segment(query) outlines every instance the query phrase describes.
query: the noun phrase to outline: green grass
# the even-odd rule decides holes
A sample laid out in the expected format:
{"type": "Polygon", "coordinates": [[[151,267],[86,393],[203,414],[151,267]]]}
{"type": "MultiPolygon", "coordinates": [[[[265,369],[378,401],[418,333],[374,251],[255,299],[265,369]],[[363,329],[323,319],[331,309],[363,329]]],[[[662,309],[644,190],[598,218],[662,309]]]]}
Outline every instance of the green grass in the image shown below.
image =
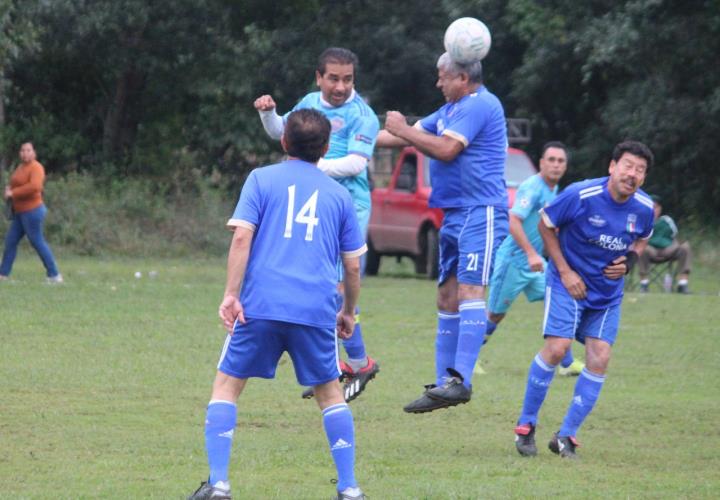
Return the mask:
{"type": "MultiPolygon", "coordinates": [[[[556,377],[542,412],[538,435],[540,454],[534,459],[522,459],[514,450],[512,430],[522,402],[527,367],[540,345],[541,306],[519,299],[491,343],[482,350],[485,376],[476,377],[474,398],[468,405],[424,415],[405,415],[402,406],[419,395],[423,384],[433,380],[434,283],[409,276],[407,263],[395,264],[386,258],[384,276],[366,280],[362,294],[364,333],[371,354],[379,360],[383,371],[352,407],[356,422],[358,479],[370,498],[449,499],[553,497],[590,498],[716,498],[720,482],[720,434],[717,423],[720,395],[720,352],[717,348],[720,301],[717,269],[703,268],[693,276],[694,295],[632,294],[626,298],[620,332],[605,388],[595,409],[580,432],[582,461],[561,461],[545,449],[545,442],[560,424],[575,381],[556,377]]],[[[224,260],[105,260],[60,256],[59,263],[68,283],[62,286],[44,285],[40,261],[24,246],[10,282],[0,283],[0,498],[184,498],[206,475],[203,435],[204,412],[223,335],[216,313],[224,283],[224,260]],[[136,269],[144,273],[142,280],[132,277],[136,269]],[[146,277],[150,269],[159,272],[155,279],[146,277]]],[[[316,404],[301,399],[290,362],[282,362],[275,381],[251,381],[241,399],[230,477],[236,498],[330,498],[334,473],[316,404]]]]}

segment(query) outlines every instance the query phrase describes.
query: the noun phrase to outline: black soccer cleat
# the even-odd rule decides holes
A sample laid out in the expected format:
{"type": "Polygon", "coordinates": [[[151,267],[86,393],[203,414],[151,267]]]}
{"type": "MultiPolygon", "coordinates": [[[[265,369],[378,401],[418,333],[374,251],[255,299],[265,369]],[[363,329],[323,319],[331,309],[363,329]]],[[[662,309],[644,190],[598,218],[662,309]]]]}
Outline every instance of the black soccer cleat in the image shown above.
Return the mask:
{"type": "Polygon", "coordinates": [[[535,441],[535,426],[529,423],[524,424],[518,424],[515,429],[515,445],[517,450],[520,455],[529,457],[537,455],[537,449],[535,441]]]}
{"type": "Polygon", "coordinates": [[[462,374],[451,368],[446,369],[450,375],[442,386],[432,388],[427,391],[427,397],[444,402],[449,406],[453,406],[466,403],[470,401],[472,393],[471,389],[464,386],[462,374]]]}
{"type": "Polygon", "coordinates": [[[579,457],[576,452],[576,448],[580,446],[580,444],[574,436],[562,437],[558,436],[558,433],[555,433],[549,443],[548,448],[554,453],[563,458],[578,459],[579,457]]]}
{"type": "Polygon", "coordinates": [[[450,405],[442,401],[430,398],[428,395],[428,391],[436,387],[435,383],[429,385],[425,385],[425,391],[420,398],[417,399],[406,405],[403,410],[408,413],[424,413],[447,407],[450,405]]]}
{"type": "Polygon", "coordinates": [[[199,488],[186,499],[189,500],[233,500],[229,491],[213,487],[207,482],[202,482],[199,488]]]}
{"type": "Polygon", "coordinates": [[[357,398],[365,389],[368,383],[379,373],[380,369],[378,363],[368,356],[368,365],[355,372],[348,366],[344,362],[341,366],[344,380],[343,393],[346,402],[350,402],[357,398]]]}

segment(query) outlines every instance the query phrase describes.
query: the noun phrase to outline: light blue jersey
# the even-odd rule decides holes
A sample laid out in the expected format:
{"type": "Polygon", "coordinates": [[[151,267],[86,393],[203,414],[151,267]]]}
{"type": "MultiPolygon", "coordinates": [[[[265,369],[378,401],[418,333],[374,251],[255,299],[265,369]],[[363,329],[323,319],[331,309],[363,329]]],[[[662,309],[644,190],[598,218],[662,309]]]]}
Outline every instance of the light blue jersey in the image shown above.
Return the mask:
{"type": "Polygon", "coordinates": [[[240,297],[247,318],[281,321],[324,328],[334,328],[336,320],[335,292],[337,281],[337,263],[342,255],[359,256],[365,252],[365,239],[359,227],[352,202],[347,190],[321,172],[316,165],[299,160],[289,160],[281,163],[253,170],[245,183],[233,216],[228,222],[229,227],[245,226],[255,232],[240,297]]]}
{"type": "MultiPolygon", "coordinates": [[[[523,230],[529,241],[539,255],[543,255],[543,243],[538,228],[540,217],[539,210],[550,204],[557,197],[558,187],[550,188],[540,175],[536,174],[522,182],[518,188],[514,204],[510,212],[523,220],[523,230]]],[[[498,259],[506,257],[512,259],[514,267],[520,267],[526,271],[530,271],[525,252],[520,248],[514,239],[510,236],[504,240],[498,251],[498,259]]]]}
{"type": "MultiPolygon", "coordinates": [[[[612,280],[604,276],[603,269],[615,259],[627,253],[632,243],[639,238],[647,239],[652,234],[653,220],[653,202],[646,193],[639,191],[624,203],[619,203],[613,200],[608,190],[608,176],[572,184],[559,195],[549,206],[542,209],[541,214],[546,225],[560,229],[558,236],[563,255],[571,268],[580,275],[587,287],[587,298],[577,301],[580,306],[595,309],[605,309],[619,304],[622,300],[624,279],[612,280]]],[[[547,275],[548,285],[553,288],[562,285],[556,266],[551,262],[548,267],[547,275]]]]}
{"type": "MultiPolygon", "coordinates": [[[[308,108],[315,109],[323,113],[331,123],[332,129],[330,140],[329,150],[324,158],[329,159],[341,158],[351,154],[357,154],[370,160],[379,130],[379,122],[375,113],[365,102],[360,95],[353,91],[351,97],[343,104],[337,107],[330,105],[322,99],[322,94],[318,91],[306,95],[291,111],[308,108]]],[[[369,213],[371,205],[370,188],[366,169],[356,176],[336,178],[334,179],[347,188],[351,195],[358,214],[362,211],[369,213]]],[[[289,113],[282,118],[286,121],[289,113]]]]}
{"type": "Polygon", "coordinates": [[[422,119],[419,123],[425,131],[438,136],[445,135],[461,141],[465,147],[450,163],[431,158],[430,165],[431,183],[433,187],[429,201],[430,207],[447,208],[459,208],[483,205],[504,208],[508,205],[504,174],[507,144],[506,121],[502,105],[497,97],[482,86],[476,92],[465,96],[456,102],[447,103],[434,113],[422,119]]]}

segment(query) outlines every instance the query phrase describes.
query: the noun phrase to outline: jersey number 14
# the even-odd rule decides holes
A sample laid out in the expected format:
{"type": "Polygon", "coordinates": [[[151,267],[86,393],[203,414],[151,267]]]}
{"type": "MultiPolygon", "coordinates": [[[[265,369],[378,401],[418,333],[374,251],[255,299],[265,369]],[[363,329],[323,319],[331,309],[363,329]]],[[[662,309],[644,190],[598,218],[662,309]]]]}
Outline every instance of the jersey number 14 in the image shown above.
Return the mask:
{"type": "Polygon", "coordinates": [[[306,225],[305,241],[312,241],[314,229],[319,223],[319,219],[315,216],[317,207],[318,190],[315,190],[295,216],[295,199],[296,185],[290,185],[288,188],[288,203],[284,238],[292,238],[293,222],[306,225]]]}

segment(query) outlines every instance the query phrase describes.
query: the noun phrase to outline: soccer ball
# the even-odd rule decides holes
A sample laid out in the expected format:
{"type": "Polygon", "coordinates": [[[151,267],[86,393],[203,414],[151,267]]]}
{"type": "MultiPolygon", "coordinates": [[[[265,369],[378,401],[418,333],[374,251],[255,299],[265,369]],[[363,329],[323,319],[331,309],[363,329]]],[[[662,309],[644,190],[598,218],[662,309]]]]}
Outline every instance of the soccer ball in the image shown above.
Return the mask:
{"type": "Polygon", "coordinates": [[[487,27],[484,23],[477,19],[469,17],[466,17],[455,20],[447,29],[444,36],[444,46],[446,51],[452,60],[461,64],[469,64],[484,59],[490,50],[491,42],[491,36],[487,27]]]}

